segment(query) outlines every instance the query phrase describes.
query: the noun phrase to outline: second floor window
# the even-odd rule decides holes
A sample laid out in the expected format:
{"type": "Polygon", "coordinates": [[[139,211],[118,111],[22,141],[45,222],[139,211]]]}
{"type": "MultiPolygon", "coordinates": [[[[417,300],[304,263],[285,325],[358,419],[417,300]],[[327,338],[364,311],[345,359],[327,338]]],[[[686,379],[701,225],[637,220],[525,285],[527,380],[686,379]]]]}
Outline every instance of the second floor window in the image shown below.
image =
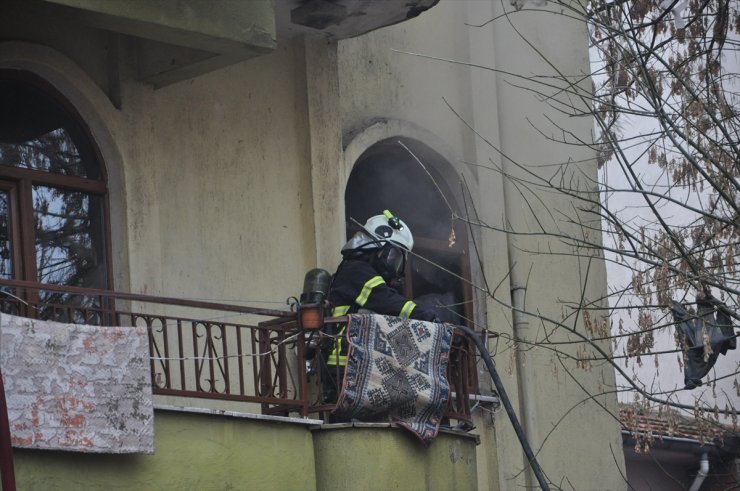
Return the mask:
{"type": "MultiPolygon", "coordinates": [[[[0,71],[0,279],[24,280],[38,283],[104,289],[110,288],[107,239],[107,193],[102,162],[94,144],[81,120],[69,103],[41,79],[27,73],[11,70],[0,71]]],[[[65,295],[47,290],[19,290],[16,295],[32,303],[65,303],[65,295]]]]}

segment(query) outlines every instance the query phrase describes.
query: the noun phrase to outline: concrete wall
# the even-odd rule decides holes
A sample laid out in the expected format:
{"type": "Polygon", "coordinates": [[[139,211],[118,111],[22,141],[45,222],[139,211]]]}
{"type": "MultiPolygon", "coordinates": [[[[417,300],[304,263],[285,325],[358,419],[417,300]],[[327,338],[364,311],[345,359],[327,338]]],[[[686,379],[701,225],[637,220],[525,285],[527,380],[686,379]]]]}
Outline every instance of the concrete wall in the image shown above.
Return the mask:
{"type": "MultiPolygon", "coordinates": [[[[540,131],[560,131],[546,119],[551,117],[567,130],[588,137],[592,122],[588,119],[566,120],[531,90],[542,91],[542,87],[511,74],[559,76],[549,63],[576,79],[589,70],[585,25],[543,9],[516,12],[505,2],[443,2],[420,18],[340,43],[338,51],[341,108],[345,154],[346,175],[358,153],[354,148],[358,138],[365,139],[365,148],[374,142],[366,137],[367,128],[390,127],[384,134],[413,134],[448,158],[453,173],[463,174],[472,185],[473,198],[484,221],[496,229],[506,220],[519,235],[480,229],[488,285],[499,285],[496,293],[477,305],[488,328],[507,338],[516,337],[533,343],[544,339],[546,326],[551,342],[579,340],[569,329],[584,333],[581,319],[568,318],[565,328],[555,328],[533,316],[517,315],[515,319],[500,305],[521,301],[520,306],[556,322],[572,312],[563,306],[569,302],[578,303],[582,294],[590,301],[599,301],[606,289],[603,262],[578,258],[575,250],[556,239],[528,232],[538,231],[543,223],[549,232],[581,233],[562,218],[572,214],[572,199],[531,186],[523,193],[496,168],[531,182],[535,176],[549,177],[556,173],[554,165],[577,161],[564,175],[580,174],[579,184],[586,193],[595,190],[596,168],[591,150],[549,141],[540,131]]],[[[548,477],[556,482],[566,478],[577,489],[620,489],[626,486],[620,474],[623,464],[614,397],[599,395],[613,386],[614,374],[609,364],[600,364],[587,371],[576,368],[576,348],[566,347],[560,359],[551,351],[534,349],[524,343],[525,351],[503,351],[497,358],[504,382],[548,477]],[[589,394],[597,394],[597,404],[589,400],[589,394]]],[[[524,465],[519,445],[503,412],[496,420],[497,462],[479,458],[480,487],[532,485],[532,476],[519,472],[524,465]]],[[[479,425],[484,441],[488,430],[479,425]]],[[[580,80],[587,91],[590,81],[580,80]]]]}
{"type": "Polygon", "coordinates": [[[406,431],[384,425],[361,425],[357,428],[318,427],[305,424],[157,410],[155,414],[155,454],[112,455],[42,450],[16,449],[14,453],[17,489],[43,491],[175,489],[180,490],[225,490],[296,491],[360,489],[476,489],[476,439],[468,435],[442,433],[428,449],[406,431]]]}
{"type": "MultiPolygon", "coordinates": [[[[541,183],[559,174],[566,186],[572,186],[596,199],[596,165],[593,151],[584,146],[559,142],[557,138],[571,133],[587,140],[592,128],[591,118],[564,118],[557,105],[543,100],[543,94],[583,110],[587,109],[590,80],[580,75],[590,73],[585,24],[566,15],[558,15],[559,7],[551,4],[533,11],[514,12],[510,5],[494,2],[493,12],[501,21],[492,24],[497,84],[500,151],[507,157],[492,155],[495,162],[500,162],[506,173],[530,183],[541,183]],[[556,87],[545,88],[533,81],[513,77],[510,73],[527,76],[547,77],[556,87]],[[569,83],[575,83],[587,98],[569,97],[569,83]]],[[[523,350],[518,353],[517,367],[522,418],[533,446],[541,449],[540,462],[551,479],[566,478],[575,488],[625,489],[616,406],[613,394],[614,372],[610,363],[595,362],[588,369],[578,368],[579,349],[586,347],[587,356],[595,352],[584,344],[561,344],[555,346],[562,354],[545,349],[529,349],[522,343],[523,350]]],[[[538,316],[516,316],[512,333],[525,342],[551,341],[567,343],[588,338],[581,314],[571,308],[583,299],[598,308],[607,290],[604,262],[590,251],[572,247],[556,238],[535,234],[509,234],[508,239],[511,280],[514,301],[538,316]],[[555,329],[552,322],[562,321],[555,329]]],[[[548,233],[570,235],[599,243],[599,235],[579,229],[574,211],[584,205],[567,196],[533,184],[522,187],[507,179],[504,184],[507,219],[516,232],[544,230],[548,233]]],[[[580,212],[580,220],[595,220],[580,212]]],[[[596,319],[600,313],[591,310],[590,315],[596,319]]],[[[601,348],[609,352],[608,344],[602,343],[601,348]]]]}
{"type": "Polygon", "coordinates": [[[313,445],[311,434],[305,425],[270,423],[244,419],[157,411],[155,417],[155,453],[151,455],[125,455],[83,454],[71,452],[30,450],[18,450],[14,452],[17,489],[42,491],[175,489],[182,490],[228,489],[283,490],[315,490],[313,445]]]}
{"type": "Polygon", "coordinates": [[[358,424],[354,426],[325,428],[314,430],[314,447],[316,459],[317,489],[324,490],[431,490],[477,490],[476,463],[476,442],[474,437],[440,433],[430,447],[424,447],[409,434],[405,434],[402,430],[390,431],[386,428],[358,424]]]}
{"type": "Polygon", "coordinates": [[[296,82],[293,45],[284,45],[274,53],[183,83],[157,90],[127,80],[123,85],[123,99],[126,105],[120,122],[121,150],[126,166],[126,188],[135,199],[128,203],[130,256],[138,259],[130,265],[131,285],[138,291],[190,298],[246,301],[257,306],[263,300],[279,302],[300,291],[304,272],[313,264],[314,253],[310,183],[305,132],[305,92],[296,82]]]}

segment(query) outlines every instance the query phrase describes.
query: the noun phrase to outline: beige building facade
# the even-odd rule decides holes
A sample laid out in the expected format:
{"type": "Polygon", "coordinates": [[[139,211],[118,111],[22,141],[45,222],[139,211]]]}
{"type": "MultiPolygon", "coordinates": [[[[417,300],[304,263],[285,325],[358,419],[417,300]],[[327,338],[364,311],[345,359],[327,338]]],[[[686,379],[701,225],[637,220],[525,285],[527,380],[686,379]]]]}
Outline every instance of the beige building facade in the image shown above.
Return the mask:
{"type": "MultiPolygon", "coordinates": [[[[500,336],[489,342],[509,394],[548,478],[558,486],[579,489],[624,489],[621,438],[613,393],[614,375],[608,363],[580,372],[572,359],[561,363],[549,350],[505,350],[506,339],[537,340],[547,331],[556,341],[573,339],[540,320],[561,318],[565,303],[584,294],[598,300],[607,288],[603,262],[576,258],[563,244],[538,234],[538,221],[571,204],[561,196],[542,193],[535,199],[505,176],[550,175],[548,164],[572,161],[594,181],[581,180],[582,192],[592,192],[597,173],[592,152],[546,140],[540,130],[552,120],[587,138],[593,123],[584,119],[573,122],[526,88],[533,83],[514,75],[553,74],[543,55],[561,72],[578,76],[589,73],[585,26],[546,10],[516,12],[507,2],[481,0],[418,2],[419,15],[406,21],[398,12],[373,24],[345,28],[338,19],[329,35],[292,11],[318,2],[263,1],[243,2],[154,2],[147,7],[105,11],[113,2],[71,1],[5,2],[0,8],[0,79],[11,73],[49,88],[84,122],[104,164],[108,204],[109,288],[119,291],[286,309],[285,300],[300,293],[304,273],[313,267],[336,269],[349,223],[347,186],[363,186],[362,177],[352,173],[360,160],[371,166],[407,146],[440,182],[456,214],[484,227],[442,215],[440,240],[447,240],[452,229],[466,249],[470,324],[500,336]],[[503,233],[506,228],[533,234],[503,233]]],[[[483,403],[472,413],[480,442],[475,452],[477,489],[516,489],[535,484],[505,413],[483,403]]],[[[336,449],[343,437],[335,435],[318,443],[303,438],[293,455],[322,446],[336,449]]],[[[252,421],[263,440],[304,431],[305,425],[269,434],[273,424],[252,421]]],[[[252,412],[237,404],[197,400],[186,405],[252,412]]],[[[480,394],[491,396],[492,386],[484,371],[479,373],[480,394]]],[[[35,470],[33,453],[26,453],[19,472],[35,470]]],[[[415,199],[407,207],[421,214],[432,203],[415,199]]],[[[177,426],[167,411],[157,429],[177,426]]],[[[155,404],[172,405],[183,401],[156,395],[155,404]]],[[[387,10],[402,10],[404,2],[387,1],[387,10]]],[[[434,484],[415,482],[412,487],[436,489],[434,484]]],[[[38,465],[59,470],[44,457],[38,465]]],[[[351,10],[358,2],[335,2],[351,10]]],[[[136,464],[128,461],[126,469],[135,474],[136,464]]],[[[404,453],[393,446],[394,459],[404,453]]]]}

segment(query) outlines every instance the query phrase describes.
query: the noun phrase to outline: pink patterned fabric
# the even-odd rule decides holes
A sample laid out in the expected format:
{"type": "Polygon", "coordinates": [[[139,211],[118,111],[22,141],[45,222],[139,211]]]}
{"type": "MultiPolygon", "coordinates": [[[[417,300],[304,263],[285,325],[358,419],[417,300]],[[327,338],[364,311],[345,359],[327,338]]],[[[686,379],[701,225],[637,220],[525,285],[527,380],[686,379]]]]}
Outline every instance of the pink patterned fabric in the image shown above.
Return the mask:
{"type": "Polygon", "coordinates": [[[103,327],[42,321],[2,314],[0,318],[0,361],[4,379],[12,443],[16,447],[102,453],[153,453],[153,411],[147,330],[143,327],[103,327]]]}

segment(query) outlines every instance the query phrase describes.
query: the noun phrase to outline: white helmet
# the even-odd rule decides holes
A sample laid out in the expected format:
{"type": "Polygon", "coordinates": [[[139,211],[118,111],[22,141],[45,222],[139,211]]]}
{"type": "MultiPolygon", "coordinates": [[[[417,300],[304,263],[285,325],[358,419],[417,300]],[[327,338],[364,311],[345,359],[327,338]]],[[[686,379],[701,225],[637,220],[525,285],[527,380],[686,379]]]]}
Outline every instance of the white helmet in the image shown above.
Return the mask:
{"type": "Polygon", "coordinates": [[[368,219],[362,230],[357,232],[345,245],[342,249],[342,253],[360,252],[384,247],[388,242],[410,252],[413,248],[414,241],[410,230],[404,222],[395,216],[388,210],[384,210],[383,214],[374,216],[368,219]]]}

